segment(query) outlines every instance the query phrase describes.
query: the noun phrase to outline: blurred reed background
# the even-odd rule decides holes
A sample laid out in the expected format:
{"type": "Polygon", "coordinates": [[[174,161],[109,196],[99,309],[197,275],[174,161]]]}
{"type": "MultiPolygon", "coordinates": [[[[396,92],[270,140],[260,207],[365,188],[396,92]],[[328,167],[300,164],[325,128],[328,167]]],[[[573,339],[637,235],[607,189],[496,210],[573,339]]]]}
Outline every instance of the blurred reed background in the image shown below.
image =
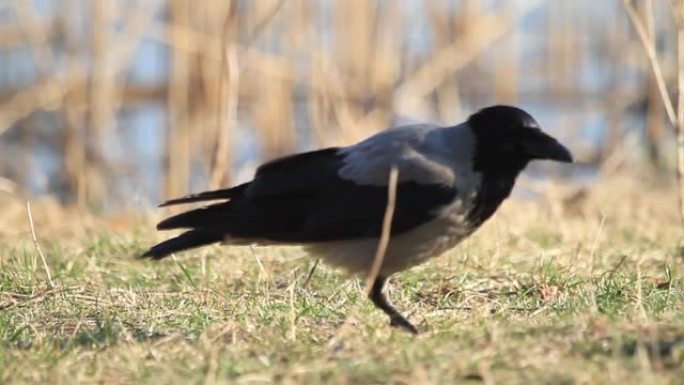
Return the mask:
{"type": "MultiPolygon", "coordinates": [[[[396,123],[416,120],[455,123],[480,107],[496,103],[516,104],[530,111],[545,128],[569,143],[585,166],[576,167],[572,174],[579,179],[615,171],[632,161],[660,171],[673,169],[675,144],[646,56],[620,0],[549,0],[545,1],[413,0],[114,0],[5,0],[0,3],[0,193],[54,196],[65,205],[97,210],[148,207],[162,199],[245,180],[259,162],[295,151],[352,142],[396,123]]],[[[676,28],[668,1],[654,1],[652,30],[668,84],[676,85],[676,28]]],[[[648,13],[650,0],[633,2],[638,12],[648,13]]]]}

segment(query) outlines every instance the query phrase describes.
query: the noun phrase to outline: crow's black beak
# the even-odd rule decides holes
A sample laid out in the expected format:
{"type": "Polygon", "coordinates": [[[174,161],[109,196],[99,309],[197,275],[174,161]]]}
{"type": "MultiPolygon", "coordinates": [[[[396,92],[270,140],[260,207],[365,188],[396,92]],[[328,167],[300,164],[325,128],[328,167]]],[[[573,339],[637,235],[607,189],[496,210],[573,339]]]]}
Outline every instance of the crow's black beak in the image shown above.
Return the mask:
{"type": "Polygon", "coordinates": [[[554,138],[542,132],[536,132],[532,138],[528,139],[523,142],[523,151],[533,159],[548,160],[553,160],[561,162],[572,163],[573,159],[572,155],[568,149],[561,144],[554,138]]]}

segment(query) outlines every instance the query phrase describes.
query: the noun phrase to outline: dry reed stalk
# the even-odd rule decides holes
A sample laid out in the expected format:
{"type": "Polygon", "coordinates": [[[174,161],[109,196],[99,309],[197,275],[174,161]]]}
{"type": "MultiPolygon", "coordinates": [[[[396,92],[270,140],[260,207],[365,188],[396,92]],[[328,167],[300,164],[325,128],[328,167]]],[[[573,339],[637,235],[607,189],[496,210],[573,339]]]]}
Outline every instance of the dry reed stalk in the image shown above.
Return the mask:
{"type": "MultiPolygon", "coordinates": [[[[420,106],[424,103],[424,98],[436,89],[450,74],[455,73],[480,55],[482,51],[501,38],[513,28],[518,20],[511,23],[501,11],[481,16],[478,20],[478,23],[453,42],[439,51],[433,53],[432,60],[428,61],[406,77],[404,81],[398,86],[395,95],[395,102],[400,110],[410,114],[420,114],[421,110],[420,106]]],[[[519,4],[518,18],[522,18],[529,12],[537,7],[541,2],[537,0],[529,0],[519,4]]]]}
{"type": "Polygon", "coordinates": [[[347,84],[349,92],[358,97],[364,97],[367,89],[368,73],[371,56],[375,40],[374,36],[376,11],[375,2],[370,0],[335,1],[334,9],[335,49],[333,57],[334,62],[338,64],[341,72],[348,76],[347,84]]]}
{"type": "MultiPolygon", "coordinates": [[[[310,125],[314,140],[320,146],[326,147],[337,144],[337,137],[333,136],[332,124],[333,120],[333,111],[329,93],[323,92],[314,92],[310,91],[307,95],[307,102],[310,125]]],[[[308,87],[311,90],[324,90],[326,86],[325,67],[325,58],[314,51],[311,60],[311,70],[309,74],[308,87]]]]}
{"type": "MultiPolygon", "coordinates": [[[[497,103],[514,104],[517,98],[518,90],[517,91],[518,84],[519,64],[519,39],[515,30],[513,29],[501,46],[498,52],[500,56],[494,71],[495,96],[497,103]]],[[[516,2],[507,1],[502,5],[504,14],[510,23],[516,21],[516,2]]]]}
{"type": "Polygon", "coordinates": [[[288,27],[293,36],[291,48],[295,56],[306,57],[310,69],[304,77],[305,86],[308,91],[304,96],[307,107],[308,121],[311,137],[316,147],[327,147],[336,143],[332,136],[332,112],[329,98],[327,93],[320,90],[326,90],[325,77],[322,71],[323,54],[320,39],[320,35],[316,33],[314,22],[321,17],[319,4],[311,6],[309,0],[295,0],[288,10],[290,12],[286,18],[289,22],[288,27]]]}
{"type": "MultiPolygon", "coordinates": [[[[394,85],[399,79],[402,54],[401,49],[402,40],[395,37],[401,30],[401,7],[379,7],[375,2],[361,1],[354,4],[345,3],[339,7],[345,12],[336,18],[336,44],[341,44],[349,50],[347,54],[336,50],[337,55],[328,55],[324,62],[327,69],[323,72],[331,77],[324,80],[325,88],[341,133],[340,137],[342,144],[357,141],[388,126],[392,118],[394,85]]],[[[310,92],[319,92],[318,88],[310,92]]],[[[327,48],[321,47],[322,53],[327,48]]]]}
{"type": "Polygon", "coordinates": [[[27,117],[36,110],[53,108],[54,106],[58,105],[68,90],[68,88],[64,87],[60,80],[54,77],[50,77],[44,81],[28,87],[21,90],[12,96],[0,106],[0,136],[6,131],[16,122],[27,117]]]}
{"type": "Polygon", "coordinates": [[[315,52],[312,58],[312,69],[310,73],[308,85],[310,91],[309,96],[309,111],[312,122],[312,131],[317,141],[329,145],[339,145],[352,142],[356,139],[350,131],[342,128],[345,124],[351,125],[353,121],[351,114],[347,109],[345,91],[339,79],[338,70],[332,62],[331,56],[321,49],[315,52]]]}
{"type": "Polygon", "coordinates": [[[347,144],[356,142],[368,136],[369,132],[373,132],[371,127],[364,125],[362,113],[360,106],[352,101],[354,96],[350,94],[349,78],[345,78],[339,66],[330,60],[329,58],[323,62],[324,85],[324,89],[328,94],[329,101],[334,118],[335,124],[339,129],[339,134],[336,139],[343,144],[347,144]]]}
{"type": "Polygon", "coordinates": [[[173,23],[168,23],[157,20],[151,20],[149,25],[144,32],[145,36],[160,42],[171,47],[185,51],[189,53],[201,53],[206,55],[210,59],[220,62],[222,53],[209,50],[202,51],[206,46],[215,44],[222,45],[223,33],[211,34],[193,29],[188,26],[184,26],[173,23]],[[199,45],[198,42],[205,43],[199,45]]]}
{"type": "Polygon", "coordinates": [[[42,107],[51,107],[58,103],[65,92],[60,86],[60,81],[54,77],[48,76],[50,67],[54,64],[54,59],[49,46],[49,33],[52,29],[42,28],[35,6],[28,2],[16,0],[10,3],[18,19],[16,31],[18,39],[17,43],[23,43],[32,49],[34,56],[33,63],[37,71],[37,85],[21,91],[13,95],[0,106],[0,135],[17,121],[29,115],[34,111],[42,107]]]}
{"type": "MultiPolygon", "coordinates": [[[[609,80],[609,88],[607,101],[607,120],[608,118],[606,139],[601,149],[601,160],[602,162],[609,158],[613,152],[617,150],[623,136],[621,120],[622,115],[626,107],[622,94],[624,86],[621,72],[622,66],[627,65],[623,47],[630,46],[629,39],[626,39],[624,18],[617,18],[613,24],[607,26],[608,29],[605,44],[605,50],[610,68],[608,72],[609,80]]],[[[621,5],[617,4],[615,5],[621,7],[621,5]]]]}
{"type": "Polygon", "coordinates": [[[34,4],[32,2],[20,0],[14,0],[12,4],[19,21],[18,25],[23,34],[28,46],[32,48],[34,55],[34,60],[33,62],[38,73],[38,80],[41,81],[47,77],[54,63],[54,59],[50,47],[50,35],[47,34],[49,30],[45,28],[41,28],[40,18],[34,4]]]}
{"type": "MultiPolygon", "coordinates": [[[[338,110],[344,110],[347,103],[363,104],[346,94],[347,87],[329,87],[327,79],[317,82],[321,86],[314,86],[309,74],[302,76],[296,73],[273,70],[273,66],[267,65],[270,61],[289,62],[291,66],[296,67],[298,63],[281,54],[272,53],[260,50],[254,47],[236,44],[236,53],[240,58],[240,66],[261,76],[270,78],[274,81],[285,81],[300,85],[306,85],[309,92],[327,96],[331,100],[348,102],[344,105],[337,105],[338,110]]],[[[225,54],[218,55],[209,50],[202,51],[202,47],[215,44],[222,46],[227,46],[214,35],[176,25],[152,21],[150,26],[145,32],[145,36],[190,53],[201,53],[207,60],[220,62],[225,60],[225,54]],[[170,29],[175,29],[178,36],[183,37],[171,42],[168,37],[170,29]],[[194,46],[189,43],[195,40],[206,43],[202,46],[194,46]]],[[[308,47],[313,56],[310,74],[318,69],[322,69],[319,73],[333,76],[332,81],[339,78],[339,84],[346,85],[349,78],[332,66],[330,58],[324,55],[322,51],[308,47]]],[[[252,98],[255,88],[252,81],[255,77],[245,78],[245,83],[239,87],[240,97],[252,98]]],[[[344,111],[340,112],[352,121],[351,116],[344,111]]],[[[226,74],[226,70],[221,70],[221,74],[226,74]]],[[[227,34],[218,34],[224,36],[227,34]]]]}
{"type": "MultiPolygon", "coordinates": [[[[24,46],[26,43],[26,34],[24,30],[8,23],[0,25],[0,46],[4,50],[12,50],[24,46]]],[[[59,33],[60,27],[56,20],[52,20],[45,23],[35,25],[31,27],[33,29],[32,33],[38,36],[53,36],[59,33]]],[[[15,3],[21,4],[20,0],[15,3]]]]}
{"type": "Polygon", "coordinates": [[[219,114],[216,115],[218,120],[216,138],[216,145],[213,153],[210,174],[210,187],[215,188],[229,184],[231,180],[232,154],[232,143],[231,136],[237,126],[237,113],[239,98],[239,89],[240,85],[238,49],[238,13],[236,1],[232,0],[223,22],[222,44],[223,50],[221,65],[222,78],[220,82],[219,114]]]}
{"type": "Polygon", "coordinates": [[[285,27],[291,37],[289,41],[289,51],[296,57],[306,57],[310,63],[316,49],[315,32],[313,21],[321,17],[318,12],[319,4],[312,3],[308,0],[293,0],[288,2],[289,6],[281,10],[285,14],[283,18],[287,23],[285,27]]]}
{"type": "MultiPolygon", "coordinates": [[[[102,199],[106,192],[102,181],[111,174],[121,175],[121,164],[105,158],[106,150],[99,129],[117,141],[115,115],[125,104],[167,98],[173,125],[185,127],[186,144],[205,140],[203,160],[211,164],[210,179],[214,186],[225,185],[230,178],[231,135],[236,124],[238,107],[252,111],[263,131],[264,143],[271,157],[289,150],[298,132],[292,128],[297,106],[295,93],[303,89],[310,106],[312,132],[322,144],[349,143],[387,126],[392,111],[423,116],[434,108],[434,100],[443,120],[457,119],[460,101],[455,73],[477,59],[487,46],[505,35],[518,21],[510,13],[510,3],[486,13],[478,0],[465,1],[462,11],[471,16],[458,23],[451,8],[436,7],[446,3],[433,0],[425,6],[448,10],[436,16],[432,14],[428,23],[439,42],[430,58],[403,78],[402,63],[409,69],[417,59],[407,56],[402,50],[408,32],[401,20],[405,6],[367,0],[340,1],[326,6],[304,0],[245,2],[236,8],[237,1],[208,0],[192,5],[191,19],[184,24],[175,22],[168,24],[153,18],[160,1],[133,2],[133,6],[119,9],[119,3],[90,3],[93,31],[91,45],[95,66],[86,95],[81,90],[88,77],[69,63],[66,77],[50,73],[33,87],[3,99],[0,120],[7,123],[0,131],[36,110],[62,108],[66,124],[54,137],[65,142],[65,168],[82,202],[102,199]],[[184,53],[187,92],[183,101],[178,85],[146,87],[117,80],[131,61],[141,37],[151,37],[184,53]],[[82,132],[83,107],[89,107],[92,131],[82,132]],[[239,79],[238,63],[251,75],[239,79]],[[275,84],[272,95],[263,94],[268,84],[275,84]],[[285,124],[287,132],[276,131],[275,125],[285,124]],[[320,22],[332,20],[332,25],[320,26],[320,22]],[[278,52],[268,51],[273,46],[280,47],[278,52]],[[192,17],[201,11],[205,17],[192,17]],[[202,127],[201,133],[191,128],[202,127]],[[172,101],[180,97],[180,105],[172,101]]],[[[59,23],[29,15],[15,28],[32,47],[50,41],[59,23]]],[[[508,64],[496,68],[496,91],[500,99],[511,99],[515,69],[508,64]]],[[[187,179],[191,153],[169,147],[169,152],[186,170],[174,171],[177,179],[187,179]]],[[[520,17],[537,5],[540,1],[520,1],[520,17]]],[[[78,14],[81,2],[74,2],[65,17],[64,25],[73,25],[66,18],[78,14]]],[[[505,45],[496,56],[500,63],[502,55],[516,55],[516,48],[505,45]]],[[[5,33],[11,35],[10,27],[0,26],[0,42],[5,33]]],[[[27,139],[27,152],[35,143],[27,139]]],[[[33,7],[14,0],[19,7],[33,7]]]]}
{"type": "Polygon", "coordinates": [[[374,102],[371,110],[367,113],[366,118],[370,120],[369,125],[382,128],[387,127],[390,123],[392,118],[394,85],[400,80],[403,54],[402,49],[402,39],[395,37],[401,34],[404,23],[404,16],[402,7],[379,7],[376,26],[376,41],[372,56],[372,62],[369,68],[370,75],[369,85],[371,94],[374,102]]]}
{"type": "MultiPolygon", "coordinates": [[[[254,87],[251,93],[251,117],[257,134],[260,139],[263,158],[273,159],[295,151],[297,133],[294,126],[295,96],[294,83],[290,80],[285,79],[295,79],[294,69],[290,62],[279,58],[262,62],[260,66],[266,68],[267,73],[281,73],[278,78],[284,80],[275,80],[261,76],[248,82],[254,87]]],[[[256,43],[283,6],[283,0],[273,0],[254,3],[245,21],[250,26],[244,28],[248,44],[256,43]]],[[[292,43],[290,38],[283,38],[283,47],[284,55],[291,56],[290,50],[292,43]]],[[[292,23],[285,23],[279,27],[290,37],[292,23]]]]}
{"type": "MultiPolygon", "coordinates": [[[[647,132],[646,139],[651,163],[657,167],[660,161],[660,140],[662,139],[661,126],[662,122],[661,120],[660,99],[657,79],[654,74],[650,74],[648,79],[647,110],[647,132]]],[[[645,0],[642,5],[641,10],[645,24],[646,33],[650,40],[649,44],[655,44],[655,32],[653,9],[653,4],[651,0],[645,0]]]]}
{"type": "MultiPolygon", "coordinates": [[[[214,149],[216,136],[221,127],[219,118],[220,82],[222,77],[220,60],[215,59],[221,56],[222,48],[219,38],[201,40],[202,47],[201,52],[197,52],[198,90],[193,95],[193,116],[199,130],[194,132],[195,138],[201,140],[198,147],[202,149],[202,154],[211,154],[214,149]]],[[[225,2],[212,0],[198,3],[194,14],[195,18],[193,23],[203,35],[220,37],[222,24],[230,4],[225,2]]],[[[208,171],[211,166],[211,157],[205,156],[200,159],[206,164],[208,171]]]]}
{"type": "MultiPolygon", "coordinates": [[[[85,160],[86,167],[81,170],[80,197],[81,206],[85,202],[100,204],[107,198],[111,198],[114,191],[106,186],[105,178],[118,178],[126,175],[125,168],[128,158],[124,156],[118,163],[108,158],[105,148],[114,148],[126,153],[127,149],[121,145],[117,129],[117,119],[116,115],[124,104],[130,104],[131,100],[124,100],[136,92],[128,92],[126,81],[118,81],[132,61],[138,45],[145,30],[159,8],[159,1],[145,1],[124,10],[113,8],[100,3],[91,5],[93,37],[91,43],[93,63],[90,92],[90,123],[89,128],[93,131],[92,135],[84,134],[85,160]],[[112,24],[121,12],[120,20],[124,22],[120,31],[115,35],[112,29],[112,24]]],[[[77,105],[77,98],[70,102],[77,105]]],[[[154,91],[149,94],[154,95],[160,94],[154,91]]],[[[75,98],[80,94],[75,92],[75,98]]]]}
{"type": "MultiPolygon", "coordinates": [[[[178,49],[195,54],[202,54],[206,59],[219,63],[225,60],[225,49],[221,49],[218,53],[204,47],[215,45],[226,47],[227,45],[224,41],[227,34],[222,32],[212,34],[185,27],[153,20],[144,32],[145,36],[178,49]],[[174,42],[169,39],[172,28],[177,38],[174,42]],[[205,44],[193,45],[192,42],[200,42],[205,44]]],[[[240,57],[240,66],[247,70],[254,71],[260,76],[265,76],[271,78],[275,81],[287,81],[300,83],[304,76],[299,76],[293,73],[285,73],[271,70],[271,66],[260,64],[275,60],[275,61],[290,62],[293,66],[297,65],[295,61],[281,54],[272,53],[238,43],[235,43],[236,54],[240,57]]],[[[245,91],[239,94],[249,96],[250,83],[244,85],[245,91]]],[[[323,89],[313,89],[314,92],[328,92],[323,89]]],[[[341,98],[343,95],[335,95],[341,98]]],[[[226,70],[221,72],[225,74],[226,70]]]]}
{"type": "Polygon", "coordinates": [[[337,1],[333,10],[335,39],[334,51],[330,56],[329,64],[330,74],[334,83],[332,90],[339,93],[340,97],[333,99],[333,106],[339,126],[346,141],[356,141],[382,128],[378,122],[373,121],[373,116],[367,117],[368,101],[373,99],[369,87],[372,54],[378,43],[377,34],[379,29],[377,23],[377,16],[378,4],[370,0],[337,1]]]}
{"type": "Polygon", "coordinates": [[[285,3],[285,0],[272,0],[270,4],[263,1],[253,3],[254,9],[254,19],[250,24],[254,24],[250,28],[245,39],[246,41],[246,45],[252,45],[272,22],[274,18],[279,12],[285,3]]]}
{"type": "MultiPolygon", "coordinates": [[[[189,185],[190,168],[190,146],[188,104],[190,83],[189,74],[189,62],[188,55],[185,51],[174,48],[172,52],[172,63],[169,75],[169,91],[167,103],[169,114],[167,137],[165,181],[165,193],[167,197],[179,196],[186,193],[189,185]]],[[[188,27],[188,21],[189,3],[185,0],[174,0],[169,3],[169,11],[173,24],[188,27]]],[[[179,38],[175,34],[176,29],[170,29],[171,35],[169,39],[173,41],[179,38]]]]}
{"type": "Polygon", "coordinates": [[[671,99],[669,96],[665,80],[661,66],[658,60],[655,44],[654,37],[649,35],[649,28],[646,23],[653,23],[651,22],[644,22],[630,1],[631,0],[623,0],[623,4],[636,31],[643,47],[649,60],[651,68],[655,77],[660,95],[665,107],[669,121],[676,127],[677,115],[671,99]]]}
{"type": "Polygon", "coordinates": [[[662,127],[663,123],[662,116],[662,102],[660,99],[657,82],[654,75],[651,73],[648,78],[647,103],[647,110],[646,115],[647,119],[646,144],[651,164],[657,168],[659,166],[661,158],[660,151],[660,145],[662,138],[662,127]]]}
{"type": "MultiPolygon", "coordinates": [[[[84,99],[86,91],[84,87],[72,87],[64,98],[62,110],[66,127],[64,150],[64,169],[71,193],[77,207],[84,208],[86,204],[85,193],[85,174],[86,144],[83,136],[84,132],[82,128],[85,120],[84,109],[79,106],[79,98],[84,99]]],[[[66,72],[69,79],[77,78],[81,70],[78,59],[76,36],[73,26],[69,26],[65,32],[65,42],[67,49],[66,72]]],[[[72,0],[61,12],[73,11],[77,4],[72,0]]]]}
{"type": "MultiPolygon", "coordinates": [[[[261,76],[257,82],[257,94],[252,109],[253,120],[262,144],[263,154],[268,160],[285,155],[294,151],[297,133],[294,128],[294,119],[293,112],[295,108],[293,101],[294,97],[293,86],[290,82],[275,81],[261,76]]],[[[293,71],[288,65],[283,66],[276,61],[269,64],[278,67],[278,71],[293,71]]]]}
{"type": "Polygon", "coordinates": [[[112,13],[111,4],[107,2],[97,1],[91,3],[91,52],[93,60],[89,91],[90,101],[89,111],[90,115],[89,129],[93,132],[88,135],[85,167],[84,186],[87,203],[101,203],[107,191],[102,178],[103,174],[102,170],[104,166],[101,162],[105,153],[103,147],[107,131],[113,128],[113,114],[111,97],[113,86],[109,63],[109,47],[111,43],[110,32],[112,13]]]}
{"type": "Polygon", "coordinates": [[[112,104],[114,110],[119,110],[125,101],[124,97],[127,87],[126,78],[121,76],[127,68],[131,66],[137,48],[152,20],[162,4],[161,0],[140,1],[136,7],[130,7],[125,9],[120,19],[125,22],[121,31],[117,34],[115,42],[111,45],[109,57],[110,76],[112,80],[112,104]]]}
{"type": "Polygon", "coordinates": [[[549,37],[547,40],[548,49],[547,64],[547,70],[548,82],[555,86],[552,90],[555,97],[562,98],[567,90],[570,77],[568,62],[571,30],[568,25],[569,21],[567,19],[568,15],[566,9],[569,3],[565,1],[551,2],[548,8],[549,30],[549,37]]]}
{"type": "Polygon", "coordinates": [[[638,35],[649,60],[651,69],[657,83],[661,98],[665,106],[668,117],[677,134],[677,175],[679,186],[679,192],[678,196],[680,220],[684,226],[684,4],[682,0],[673,1],[671,4],[677,27],[678,88],[679,96],[676,110],[667,89],[666,83],[656,50],[653,8],[653,3],[649,0],[645,3],[645,17],[641,18],[632,3],[628,0],[624,0],[623,4],[638,35]]]}
{"type": "MultiPolygon", "coordinates": [[[[451,44],[458,38],[467,34],[468,29],[477,24],[479,15],[478,4],[468,1],[464,2],[460,9],[455,9],[452,5],[442,2],[432,1],[429,8],[430,20],[433,27],[433,52],[438,52],[451,44]]],[[[460,84],[456,72],[446,75],[444,81],[435,89],[438,117],[443,122],[452,122],[458,120],[461,116],[460,84]]],[[[420,108],[428,110],[427,106],[420,108]]]]}
{"type": "Polygon", "coordinates": [[[387,7],[375,6],[372,49],[369,55],[369,62],[366,70],[368,79],[366,87],[368,95],[362,104],[366,104],[364,120],[364,124],[368,126],[373,130],[386,128],[389,124],[392,117],[393,88],[395,83],[399,81],[402,55],[402,40],[395,37],[402,34],[402,7],[387,7]]]}

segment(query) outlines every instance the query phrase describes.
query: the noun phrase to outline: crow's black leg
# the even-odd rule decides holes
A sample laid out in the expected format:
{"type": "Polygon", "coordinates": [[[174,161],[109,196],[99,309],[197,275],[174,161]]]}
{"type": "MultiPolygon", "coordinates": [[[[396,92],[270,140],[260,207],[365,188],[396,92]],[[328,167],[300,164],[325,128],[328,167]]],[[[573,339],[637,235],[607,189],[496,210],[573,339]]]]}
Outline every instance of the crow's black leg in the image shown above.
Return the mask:
{"type": "Polygon", "coordinates": [[[375,306],[379,308],[390,317],[390,325],[402,328],[413,334],[418,334],[417,328],[413,325],[401,314],[397,311],[382,292],[387,279],[386,277],[377,277],[369,294],[369,299],[373,302],[375,306]]]}

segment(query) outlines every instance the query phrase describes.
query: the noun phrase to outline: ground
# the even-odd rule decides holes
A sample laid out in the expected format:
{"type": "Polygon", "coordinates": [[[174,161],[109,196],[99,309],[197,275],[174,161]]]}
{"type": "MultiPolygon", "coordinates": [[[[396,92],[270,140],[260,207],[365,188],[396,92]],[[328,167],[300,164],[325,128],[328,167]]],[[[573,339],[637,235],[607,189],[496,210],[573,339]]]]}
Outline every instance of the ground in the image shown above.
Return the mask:
{"type": "Polygon", "coordinates": [[[465,243],[441,257],[394,277],[389,289],[391,300],[424,332],[416,337],[387,326],[387,319],[363,297],[362,282],[320,264],[307,281],[314,261],[295,248],[259,247],[216,247],[180,254],[157,263],[133,258],[164,235],[155,234],[149,214],[127,226],[91,220],[44,219],[47,210],[36,204],[33,209],[37,239],[52,280],[48,278],[25,217],[6,218],[0,248],[0,383],[91,383],[209,384],[214,383],[462,383],[635,384],[684,383],[684,257],[681,250],[682,228],[678,219],[676,194],[670,185],[634,177],[623,177],[593,186],[585,193],[564,199],[550,193],[546,198],[509,200],[495,217],[465,243]]]}

